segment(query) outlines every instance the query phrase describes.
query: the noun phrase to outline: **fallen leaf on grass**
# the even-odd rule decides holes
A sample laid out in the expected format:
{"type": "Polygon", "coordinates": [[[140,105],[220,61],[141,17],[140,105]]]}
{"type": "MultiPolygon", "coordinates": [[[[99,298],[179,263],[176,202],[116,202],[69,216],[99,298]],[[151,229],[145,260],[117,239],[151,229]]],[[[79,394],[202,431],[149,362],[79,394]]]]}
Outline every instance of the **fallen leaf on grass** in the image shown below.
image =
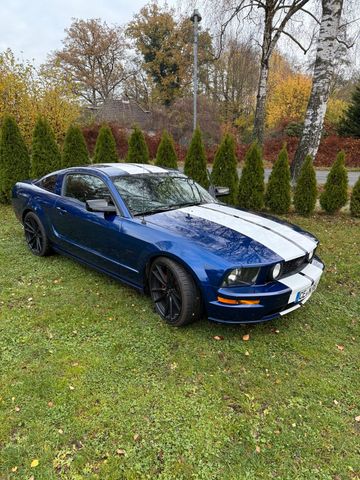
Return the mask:
{"type": "Polygon", "coordinates": [[[213,337],[213,339],[218,341],[223,340],[224,340],[224,337],[222,336],[217,335],[213,337]]]}
{"type": "Polygon", "coordinates": [[[356,422],[360,422],[360,415],[358,416],[356,416],[355,419],[356,422]]]}
{"type": "Polygon", "coordinates": [[[70,384],[69,389],[73,391],[75,388],[76,387],[74,387],[71,385],[70,384]]]}
{"type": "Polygon", "coordinates": [[[345,345],[337,344],[336,343],[336,348],[337,346],[338,350],[343,351],[345,347],[343,346],[345,345]]]}
{"type": "Polygon", "coordinates": [[[247,351],[245,351],[245,356],[249,356],[251,354],[247,351]]]}
{"type": "Polygon", "coordinates": [[[18,468],[19,467],[15,466],[11,468],[11,471],[15,473],[18,469],[18,468]]]}
{"type": "Polygon", "coordinates": [[[38,459],[34,459],[31,463],[31,468],[34,468],[38,466],[39,465],[39,461],[38,459]]]}
{"type": "Polygon", "coordinates": [[[249,334],[245,334],[244,336],[243,334],[242,340],[245,341],[249,341],[250,337],[250,335],[249,334]]]}
{"type": "Polygon", "coordinates": [[[256,446],[256,450],[255,448],[256,453],[260,453],[261,450],[259,446],[256,446]]]}
{"type": "Polygon", "coordinates": [[[134,434],[133,438],[135,442],[137,442],[141,440],[141,438],[140,434],[136,434],[138,433],[134,434]]]}
{"type": "Polygon", "coordinates": [[[126,455],[126,451],[123,449],[117,449],[116,451],[117,455],[121,456],[125,456],[126,455]]]}

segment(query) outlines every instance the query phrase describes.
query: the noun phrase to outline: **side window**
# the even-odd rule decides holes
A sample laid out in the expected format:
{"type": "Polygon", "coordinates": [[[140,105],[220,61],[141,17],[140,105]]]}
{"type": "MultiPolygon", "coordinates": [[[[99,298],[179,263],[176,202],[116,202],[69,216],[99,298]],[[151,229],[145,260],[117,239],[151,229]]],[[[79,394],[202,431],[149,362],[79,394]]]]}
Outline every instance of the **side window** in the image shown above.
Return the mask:
{"type": "Polygon", "coordinates": [[[110,192],[104,182],[99,178],[93,175],[75,174],[69,174],[66,176],[63,194],[64,196],[76,199],[84,203],[88,200],[99,199],[105,199],[112,203],[110,192]]]}
{"type": "Polygon", "coordinates": [[[56,188],[57,176],[58,175],[49,175],[44,178],[40,180],[37,184],[42,188],[50,192],[55,193],[56,188]]]}

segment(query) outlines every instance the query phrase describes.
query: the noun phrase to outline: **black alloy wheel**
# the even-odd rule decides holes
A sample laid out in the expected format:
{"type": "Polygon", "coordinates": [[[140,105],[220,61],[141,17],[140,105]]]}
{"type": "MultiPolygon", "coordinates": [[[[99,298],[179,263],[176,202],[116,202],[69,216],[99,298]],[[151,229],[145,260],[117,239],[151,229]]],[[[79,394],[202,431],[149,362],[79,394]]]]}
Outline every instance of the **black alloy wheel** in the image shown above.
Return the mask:
{"type": "Polygon", "coordinates": [[[191,275],[179,264],[165,257],[160,257],[155,260],[151,266],[149,274],[149,286],[151,297],[155,305],[155,309],[168,324],[174,326],[183,326],[198,319],[201,312],[201,300],[199,292],[191,275]]]}
{"type": "Polygon", "coordinates": [[[35,255],[40,256],[44,256],[50,253],[50,248],[48,239],[45,231],[38,216],[32,212],[28,212],[25,217],[23,222],[24,228],[25,238],[28,246],[31,252],[35,255]]]}

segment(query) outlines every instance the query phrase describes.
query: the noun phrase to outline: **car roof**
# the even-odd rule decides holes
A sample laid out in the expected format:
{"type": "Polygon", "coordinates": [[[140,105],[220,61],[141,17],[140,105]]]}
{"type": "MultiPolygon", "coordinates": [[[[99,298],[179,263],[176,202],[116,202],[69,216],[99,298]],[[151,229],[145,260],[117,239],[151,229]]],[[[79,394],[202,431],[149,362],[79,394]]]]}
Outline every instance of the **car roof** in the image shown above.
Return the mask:
{"type": "Polygon", "coordinates": [[[149,174],[164,174],[173,170],[148,164],[122,163],[104,163],[102,164],[93,164],[88,167],[94,168],[103,172],[110,177],[124,175],[149,174]]]}

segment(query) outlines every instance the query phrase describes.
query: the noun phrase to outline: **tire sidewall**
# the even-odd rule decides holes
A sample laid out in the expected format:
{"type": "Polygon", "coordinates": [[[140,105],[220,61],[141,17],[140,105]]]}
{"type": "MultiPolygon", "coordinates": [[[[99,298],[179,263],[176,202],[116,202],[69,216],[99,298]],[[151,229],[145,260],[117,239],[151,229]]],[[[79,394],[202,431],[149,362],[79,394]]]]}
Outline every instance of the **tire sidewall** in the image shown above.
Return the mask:
{"type": "Polygon", "coordinates": [[[49,252],[50,249],[48,237],[40,219],[39,218],[34,212],[30,211],[25,215],[24,220],[24,225],[26,221],[26,220],[30,218],[31,218],[37,223],[38,227],[41,232],[43,239],[42,247],[40,252],[35,252],[37,251],[32,250],[27,241],[27,245],[32,254],[36,256],[46,256],[49,252]]]}

